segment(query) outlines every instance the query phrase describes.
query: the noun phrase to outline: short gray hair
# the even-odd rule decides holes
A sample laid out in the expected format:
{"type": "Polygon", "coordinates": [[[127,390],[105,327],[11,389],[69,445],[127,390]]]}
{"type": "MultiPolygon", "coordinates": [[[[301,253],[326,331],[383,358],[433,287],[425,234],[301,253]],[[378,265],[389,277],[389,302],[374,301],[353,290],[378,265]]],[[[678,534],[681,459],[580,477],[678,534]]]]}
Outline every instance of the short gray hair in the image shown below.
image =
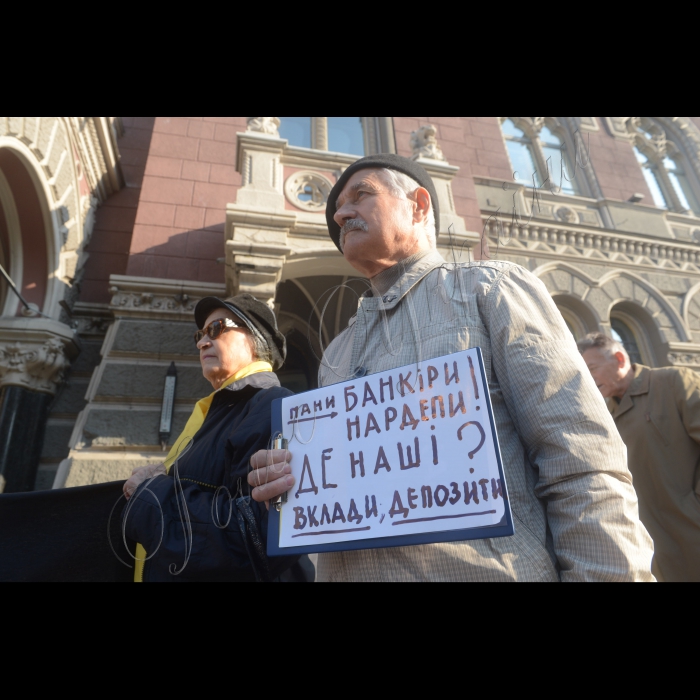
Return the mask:
{"type": "MultiPolygon", "coordinates": [[[[394,170],[384,168],[379,171],[385,176],[385,180],[390,187],[393,195],[401,199],[405,199],[414,200],[413,196],[417,190],[423,186],[409,176],[394,170]]],[[[437,229],[435,212],[431,202],[431,206],[425,226],[425,231],[429,241],[433,249],[437,247],[437,229]]]]}
{"type": "Polygon", "coordinates": [[[601,333],[592,333],[577,343],[579,351],[582,355],[588,351],[594,349],[601,349],[610,358],[614,357],[617,353],[623,353],[627,358],[629,356],[625,348],[620,342],[601,333]]]}

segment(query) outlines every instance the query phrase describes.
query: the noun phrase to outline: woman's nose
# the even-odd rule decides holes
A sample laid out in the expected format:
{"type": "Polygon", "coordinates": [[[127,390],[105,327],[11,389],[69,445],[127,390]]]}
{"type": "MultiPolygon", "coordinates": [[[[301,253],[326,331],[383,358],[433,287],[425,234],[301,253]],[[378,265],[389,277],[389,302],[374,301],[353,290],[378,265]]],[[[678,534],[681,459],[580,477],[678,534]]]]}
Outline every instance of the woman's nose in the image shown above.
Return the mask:
{"type": "Polygon", "coordinates": [[[209,347],[211,347],[211,342],[207,335],[197,344],[197,348],[201,351],[209,347]]]}

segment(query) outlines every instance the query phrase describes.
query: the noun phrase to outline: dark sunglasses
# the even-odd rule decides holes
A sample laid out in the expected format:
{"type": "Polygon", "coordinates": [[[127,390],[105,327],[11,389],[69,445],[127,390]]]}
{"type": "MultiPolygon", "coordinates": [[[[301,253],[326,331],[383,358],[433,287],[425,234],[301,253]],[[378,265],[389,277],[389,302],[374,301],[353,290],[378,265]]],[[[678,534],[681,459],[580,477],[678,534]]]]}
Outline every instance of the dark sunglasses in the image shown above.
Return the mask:
{"type": "Polygon", "coordinates": [[[194,334],[195,344],[198,345],[207,335],[211,341],[217,340],[225,333],[230,330],[242,328],[229,319],[222,319],[214,322],[206,328],[197,332],[194,334]]]}

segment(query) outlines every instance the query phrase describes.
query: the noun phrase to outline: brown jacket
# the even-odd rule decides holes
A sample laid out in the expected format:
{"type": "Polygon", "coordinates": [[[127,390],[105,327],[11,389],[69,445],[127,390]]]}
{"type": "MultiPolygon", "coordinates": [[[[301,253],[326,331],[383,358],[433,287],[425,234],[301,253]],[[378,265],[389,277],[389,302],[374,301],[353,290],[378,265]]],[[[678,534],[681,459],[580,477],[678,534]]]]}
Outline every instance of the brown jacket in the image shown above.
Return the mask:
{"type": "Polygon", "coordinates": [[[622,437],[628,448],[629,465],[640,502],[640,517],[656,543],[655,572],[659,580],[671,582],[700,582],[700,376],[691,370],[669,368],[656,370],[636,365],[634,379],[627,393],[612,414],[622,437]]]}

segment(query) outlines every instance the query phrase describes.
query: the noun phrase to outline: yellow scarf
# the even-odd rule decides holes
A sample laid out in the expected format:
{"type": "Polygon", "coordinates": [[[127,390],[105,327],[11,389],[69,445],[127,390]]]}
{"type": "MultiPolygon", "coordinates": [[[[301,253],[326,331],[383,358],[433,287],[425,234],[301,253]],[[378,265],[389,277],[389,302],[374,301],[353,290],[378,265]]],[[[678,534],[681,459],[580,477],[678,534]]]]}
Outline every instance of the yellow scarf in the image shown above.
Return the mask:
{"type": "MultiPolygon", "coordinates": [[[[228,380],[215,392],[206,398],[198,402],[182,433],[174,444],[165,462],[166,469],[168,473],[178,457],[182,452],[192,441],[203,425],[216,395],[234,383],[254,374],[266,372],[273,372],[273,368],[268,362],[255,362],[240,371],[228,380]]],[[[143,577],[145,562],[148,556],[142,545],[138,544],[136,553],[135,572],[135,583],[143,582],[143,577]]]]}

